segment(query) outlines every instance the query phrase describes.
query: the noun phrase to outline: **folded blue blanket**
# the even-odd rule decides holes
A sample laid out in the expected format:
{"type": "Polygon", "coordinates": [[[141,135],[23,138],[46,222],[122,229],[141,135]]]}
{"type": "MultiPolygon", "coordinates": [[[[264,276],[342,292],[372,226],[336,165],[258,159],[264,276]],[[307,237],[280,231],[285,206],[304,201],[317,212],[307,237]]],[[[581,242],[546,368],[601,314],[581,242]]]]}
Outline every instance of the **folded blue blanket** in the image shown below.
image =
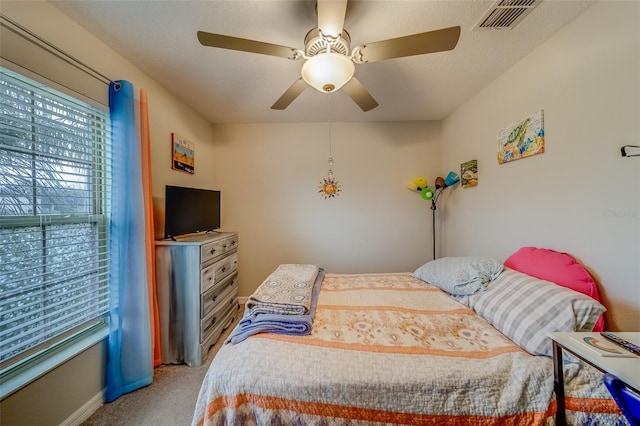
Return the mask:
{"type": "Polygon", "coordinates": [[[314,282],[309,312],[308,314],[283,314],[255,313],[250,309],[246,309],[244,315],[225,342],[233,344],[239,343],[245,340],[249,336],[260,333],[272,333],[297,336],[302,335],[307,335],[311,333],[313,320],[315,313],[319,291],[325,274],[324,269],[320,268],[317,276],[314,282]]]}
{"type": "Polygon", "coordinates": [[[288,335],[305,335],[310,334],[312,327],[312,320],[309,315],[293,315],[271,314],[259,314],[257,315],[243,318],[238,324],[225,343],[237,344],[241,342],[250,336],[259,333],[272,333],[288,335]]]}

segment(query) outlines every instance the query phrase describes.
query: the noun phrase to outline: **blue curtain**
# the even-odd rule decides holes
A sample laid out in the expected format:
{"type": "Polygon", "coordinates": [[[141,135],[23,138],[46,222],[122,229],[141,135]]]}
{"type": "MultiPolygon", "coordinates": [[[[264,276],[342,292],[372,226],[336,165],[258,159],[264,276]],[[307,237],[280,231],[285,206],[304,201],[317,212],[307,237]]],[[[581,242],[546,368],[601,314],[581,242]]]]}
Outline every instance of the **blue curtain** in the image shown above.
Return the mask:
{"type": "Polygon", "coordinates": [[[111,402],[120,396],[151,383],[153,375],[153,364],[145,254],[145,221],[141,163],[141,150],[136,127],[136,112],[133,85],[125,80],[110,83],[109,99],[112,133],[112,189],[110,235],[110,326],[107,374],[107,402],[111,402]]]}

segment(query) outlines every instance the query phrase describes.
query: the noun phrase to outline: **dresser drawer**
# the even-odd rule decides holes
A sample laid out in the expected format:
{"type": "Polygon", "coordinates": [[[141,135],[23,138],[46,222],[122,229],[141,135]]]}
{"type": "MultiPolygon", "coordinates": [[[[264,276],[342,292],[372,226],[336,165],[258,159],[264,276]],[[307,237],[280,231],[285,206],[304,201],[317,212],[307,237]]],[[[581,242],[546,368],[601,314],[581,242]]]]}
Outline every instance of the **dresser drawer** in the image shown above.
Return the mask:
{"type": "Polygon", "coordinates": [[[237,306],[237,296],[238,292],[237,288],[228,288],[221,295],[222,299],[216,306],[205,318],[201,320],[201,329],[200,342],[204,342],[213,329],[217,328],[230,310],[232,306],[237,306]]]}
{"type": "Polygon", "coordinates": [[[233,254],[201,270],[201,293],[204,293],[228,276],[237,270],[238,257],[237,254],[233,254]]]}
{"type": "Polygon", "coordinates": [[[201,301],[200,305],[201,309],[200,315],[202,319],[212,310],[221,299],[225,291],[229,288],[237,288],[237,273],[234,272],[221,281],[201,296],[201,301]]]}
{"type": "Polygon", "coordinates": [[[205,264],[206,263],[228,254],[237,250],[238,240],[237,235],[229,238],[201,245],[201,263],[205,264]]]}
{"type": "Polygon", "coordinates": [[[222,320],[218,324],[211,328],[208,335],[205,335],[200,344],[200,351],[202,355],[201,365],[206,361],[207,353],[209,350],[216,342],[222,333],[222,331],[230,326],[235,321],[236,317],[239,313],[239,306],[234,298],[235,304],[229,306],[229,311],[223,315],[222,320]]]}

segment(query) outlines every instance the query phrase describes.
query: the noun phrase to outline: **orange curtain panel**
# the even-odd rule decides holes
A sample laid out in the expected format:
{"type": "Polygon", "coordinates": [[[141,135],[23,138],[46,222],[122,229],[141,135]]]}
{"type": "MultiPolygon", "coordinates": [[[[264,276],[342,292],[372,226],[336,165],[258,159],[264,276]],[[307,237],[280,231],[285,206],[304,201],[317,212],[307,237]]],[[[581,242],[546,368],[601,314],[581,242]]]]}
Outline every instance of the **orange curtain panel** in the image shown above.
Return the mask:
{"type": "Polygon", "coordinates": [[[159,320],[156,292],[155,266],[154,227],[152,192],[151,160],[150,157],[150,143],[148,111],[147,93],[145,89],[140,89],[140,120],[141,142],[141,158],[145,219],[146,231],[145,229],[146,253],[146,264],[147,272],[150,321],[153,350],[153,365],[156,367],[161,364],[161,354],[159,320]]]}

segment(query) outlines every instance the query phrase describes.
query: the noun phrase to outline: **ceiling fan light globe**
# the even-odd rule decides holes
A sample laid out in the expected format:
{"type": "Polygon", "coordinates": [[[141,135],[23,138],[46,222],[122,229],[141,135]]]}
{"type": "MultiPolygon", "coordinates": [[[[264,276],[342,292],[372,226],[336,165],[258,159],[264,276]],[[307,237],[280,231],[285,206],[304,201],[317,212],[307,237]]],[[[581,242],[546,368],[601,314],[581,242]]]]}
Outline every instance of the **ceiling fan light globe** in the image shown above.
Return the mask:
{"type": "Polygon", "coordinates": [[[311,86],[317,90],[324,93],[329,93],[338,90],[352,78],[355,72],[355,66],[351,59],[344,55],[332,52],[329,52],[316,55],[309,59],[303,64],[301,72],[303,79],[311,86]]]}

